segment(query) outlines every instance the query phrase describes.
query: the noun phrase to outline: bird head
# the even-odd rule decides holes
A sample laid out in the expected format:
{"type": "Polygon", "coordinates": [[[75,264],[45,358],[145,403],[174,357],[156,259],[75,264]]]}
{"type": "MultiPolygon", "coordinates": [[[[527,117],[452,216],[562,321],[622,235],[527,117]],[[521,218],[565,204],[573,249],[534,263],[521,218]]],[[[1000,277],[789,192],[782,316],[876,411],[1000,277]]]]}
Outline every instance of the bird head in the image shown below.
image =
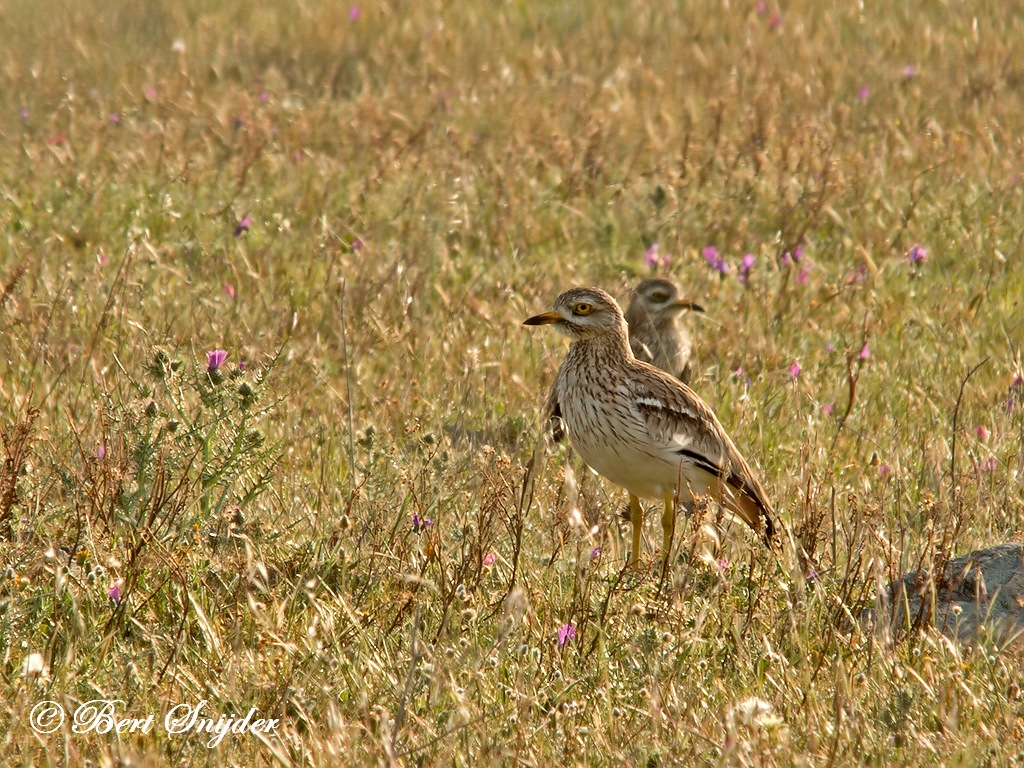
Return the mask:
{"type": "Polygon", "coordinates": [[[612,334],[625,336],[625,323],[622,310],[612,296],[599,288],[573,288],[559,295],[554,302],[553,310],[531,317],[524,321],[524,325],[554,325],[557,330],[575,341],[612,334]]]}
{"type": "Polygon", "coordinates": [[[678,287],[672,281],[662,278],[653,278],[640,281],[635,290],[635,299],[651,318],[668,317],[675,316],[686,310],[704,312],[704,308],[700,305],[680,298],[678,287]]]}

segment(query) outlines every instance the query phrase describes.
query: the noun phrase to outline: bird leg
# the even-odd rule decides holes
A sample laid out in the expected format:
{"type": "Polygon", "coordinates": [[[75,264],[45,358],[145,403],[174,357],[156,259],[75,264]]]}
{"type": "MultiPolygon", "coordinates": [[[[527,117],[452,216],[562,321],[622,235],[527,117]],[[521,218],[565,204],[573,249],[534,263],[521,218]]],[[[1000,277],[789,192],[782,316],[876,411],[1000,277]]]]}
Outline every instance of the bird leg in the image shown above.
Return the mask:
{"type": "Polygon", "coordinates": [[[630,493],[629,499],[632,527],[632,550],[629,557],[628,564],[635,564],[638,560],[641,542],[641,538],[643,519],[643,511],[638,497],[630,493]]]}
{"type": "Polygon", "coordinates": [[[664,509],[662,517],[663,539],[664,556],[667,562],[669,557],[674,531],[676,514],[674,493],[669,492],[664,495],[664,509]]]}

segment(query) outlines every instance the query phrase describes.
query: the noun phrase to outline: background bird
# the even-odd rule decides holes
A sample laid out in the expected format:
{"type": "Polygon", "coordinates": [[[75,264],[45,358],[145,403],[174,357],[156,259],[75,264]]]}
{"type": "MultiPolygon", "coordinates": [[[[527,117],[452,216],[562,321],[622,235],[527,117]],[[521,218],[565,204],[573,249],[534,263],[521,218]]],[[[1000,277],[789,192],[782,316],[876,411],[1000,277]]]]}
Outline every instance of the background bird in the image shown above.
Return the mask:
{"type": "MultiPolygon", "coordinates": [[[[691,377],[692,345],[689,335],[679,320],[685,311],[705,312],[700,304],[681,299],[678,286],[672,281],[665,278],[649,278],[641,281],[630,293],[630,303],[625,315],[628,326],[629,343],[635,357],[639,360],[650,363],[688,384],[691,377]]],[[[552,385],[543,412],[550,438],[557,443],[565,437],[555,385],[552,385]]]]}
{"type": "Polygon", "coordinates": [[[685,311],[704,312],[704,308],[698,304],[681,299],[678,286],[670,280],[663,278],[649,278],[641,281],[631,293],[631,300],[625,314],[628,330],[630,346],[637,359],[649,363],[675,376],[684,383],[689,384],[691,376],[692,343],[689,335],[679,321],[685,311]]]}
{"type": "Polygon", "coordinates": [[[562,293],[555,301],[553,311],[527,318],[525,325],[552,325],[573,341],[555,379],[554,393],[571,445],[592,469],[629,492],[633,535],[630,563],[637,561],[643,517],[639,498],[658,498],[665,504],[662,519],[664,551],[668,557],[675,523],[675,503],[707,494],[747,524],[770,545],[774,534],[773,508],[756,477],[712,411],[692,389],[654,366],[636,359],[629,343],[626,321],[620,307],[608,293],[596,288],[575,288],[562,293]]]}

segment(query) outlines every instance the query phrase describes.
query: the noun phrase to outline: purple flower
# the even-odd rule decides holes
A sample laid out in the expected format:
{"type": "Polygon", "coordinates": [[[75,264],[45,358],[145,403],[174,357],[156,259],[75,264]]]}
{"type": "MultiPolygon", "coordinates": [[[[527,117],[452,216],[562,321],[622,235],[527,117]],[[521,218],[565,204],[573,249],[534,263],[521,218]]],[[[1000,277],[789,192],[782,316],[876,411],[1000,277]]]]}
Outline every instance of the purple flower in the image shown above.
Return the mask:
{"type": "Polygon", "coordinates": [[[595,547],[592,551],[590,555],[590,560],[592,561],[596,560],[601,556],[602,552],[600,547],[595,547]]]}
{"type": "Polygon", "coordinates": [[[358,6],[352,6],[349,10],[349,17],[350,21],[355,22],[359,20],[361,16],[361,8],[358,6]]]}
{"type": "Polygon", "coordinates": [[[100,460],[104,460],[106,453],[106,449],[105,445],[101,444],[97,448],[97,458],[100,460]]]}
{"type": "Polygon", "coordinates": [[[830,342],[828,342],[825,348],[827,353],[831,353],[833,352],[835,348],[834,343],[830,342]]]}
{"type": "Polygon", "coordinates": [[[752,253],[748,253],[743,256],[740,264],[737,278],[741,283],[746,284],[753,267],[756,261],[756,257],[752,253]]]}
{"type": "Polygon", "coordinates": [[[225,361],[228,356],[228,352],[224,350],[219,349],[209,351],[206,353],[208,361],[208,372],[211,373],[215,372],[225,361]]]}
{"type": "Polygon", "coordinates": [[[483,563],[485,566],[489,566],[493,565],[496,559],[496,555],[492,552],[486,555],[483,559],[483,563]]]}
{"type": "Polygon", "coordinates": [[[146,85],[144,88],[144,95],[146,99],[150,101],[154,101],[157,99],[158,93],[157,89],[151,85],[146,85]]]}
{"type": "Polygon", "coordinates": [[[258,95],[259,102],[264,104],[269,101],[269,95],[266,90],[261,90],[258,95]]]}
{"type": "Polygon", "coordinates": [[[108,596],[111,601],[116,604],[119,603],[122,597],[122,594],[119,583],[114,583],[108,590],[108,596]]]}
{"type": "Polygon", "coordinates": [[[362,249],[363,245],[363,241],[357,237],[350,242],[350,248],[353,252],[357,252],[362,249]]]}
{"type": "Polygon", "coordinates": [[[978,439],[982,442],[987,442],[989,435],[988,430],[982,425],[978,425],[976,432],[978,439]]]}
{"type": "Polygon", "coordinates": [[[983,462],[980,466],[982,471],[991,472],[997,470],[998,462],[994,456],[991,456],[983,462]]]}
{"type": "Polygon", "coordinates": [[[866,361],[870,356],[870,350],[869,346],[866,342],[862,348],[859,354],[859,359],[862,361],[866,361]]]}
{"type": "Polygon", "coordinates": [[[229,297],[233,302],[236,298],[236,290],[234,286],[230,283],[225,283],[223,289],[225,295],[229,297]]]}
{"type": "Polygon", "coordinates": [[[742,366],[738,366],[736,370],[733,372],[733,376],[737,379],[741,378],[743,376],[744,370],[742,366]]]}
{"type": "Polygon", "coordinates": [[[797,263],[801,261],[803,253],[802,244],[798,244],[792,252],[784,252],[781,259],[783,265],[788,266],[791,264],[797,263]]]}
{"type": "Polygon", "coordinates": [[[857,97],[859,101],[865,101],[869,98],[870,94],[870,89],[867,85],[863,85],[859,88],[857,97]]]}
{"type": "Polygon", "coordinates": [[[886,479],[890,476],[891,472],[891,468],[889,464],[883,463],[878,466],[878,473],[881,478],[886,479]]]}
{"type": "Polygon", "coordinates": [[[724,258],[719,253],[716,247],[712,246],[707,246],[702,251],[702,255],[709,266],[724,275],[729,273],[730,268],[724,258]]]}
{"type": "Polygon", "coordinates": [[[572,625],[567,623],[558,628],[558,645],[560,648],[564,646],[576,636],[576,628],[572,625]]]}
{"type": "Polygon", "coordinates": [[[27,121],[30,116],[30,112],[28,108],[22,108],[19,113],[20,116],[23,121],[27,121]]]}
{"type": "Polygon", "coordinates": [[[907,257],[910,264],[913,265],[918,265],[924,262],[927,258],[927,252],[925,248],[920,245],[915,244],[910,250],[907,257]]]}
{"type": "Polygon", "coordinates": [[[729,567],[729,563],[727,559],[723,558],[719,558],[717,561],[717,565],[720,571],[724,573],[729,567]]]}
{"type": "Polygon", "coordinates": [[[759,0],[756,6],[756,10],[759,15],[763,15],[767,13],[767,3],[763,0],[759,0]]]}
{"type": "Polygon", "coordinates": [[[234,237],[239,237],[244,233],[248,231],[252,222],[248,213],[243,216],[234,229],[234,237]]]}
{"type": "Polygon", "coordinates": [[[789,369],[789,374],[792,379],[796,379],[801,373],[801,368],[798,362],[793,362],[789,369]]]}
{"type": "Polygon", "coordinates": [[[121,113],[117,112],[112,112],[109,116],[109,121],[115,125],[119,125],[122,121],[123,117],[121,113]]]}
{"type": "Polygon", "coordinates": [[[660,247],[658,243],[652,243],[645,252],[644,257],[644,261],[647,266],[652,269],[657,269],[658,267],[667,268],[669,264],[669,254],[660,255],[660,247]]]}
{"type": "Polygon", "coordinates": [[[809,270],[807,267],[803,267],[797,272],[796,283],[799,285],[804,285],[808,283],[809,279],[809,270]]]}
{"type": "Polygon", "coordinates": [[[415,513],[412,516],[412,525],[414,532],[418,533],[432,526],[433,524],[429,518],[421,517],[415,513]]]}
{"type": "Polygon", "coordinates": [[[834,408],[834,403],[830,403],[823,406],[823,414],[827,417],[831,416],[833,412],[834,408]]]}
{"type": "Polygon", "coordinates": [[[912,65],[907,64],[903,71],[903,77],[906,79],[913,79],[916,75],[916,68],[912,65]]]}
{"type": "Polygon", "coordinates": [[[769,21],[769,27],[773,30],[777,29],[781,27],[783,22],[782,14],[774,14],[769,21]]]}

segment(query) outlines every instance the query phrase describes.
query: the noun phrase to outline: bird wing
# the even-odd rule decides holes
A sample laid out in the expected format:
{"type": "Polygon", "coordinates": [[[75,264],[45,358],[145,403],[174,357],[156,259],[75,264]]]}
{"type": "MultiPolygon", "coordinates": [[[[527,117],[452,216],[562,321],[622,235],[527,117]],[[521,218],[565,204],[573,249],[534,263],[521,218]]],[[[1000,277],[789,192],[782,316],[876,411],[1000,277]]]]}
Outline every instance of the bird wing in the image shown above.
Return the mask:
{"type": "Polygon", "coordinates": [[[546,435],[555,443],[559,443],[564,439],[565,433],[564,423],[562,417],[560,404],[557,397],[557,379],[552,384],[543,408],[542,417],[542,421],[546,435]]]}
{"type": "Polygon", "coordinates": [[[673,381],[674,387],[639,395],[634,400],[637,411],[646,427],[651,442],[666,453],[684,456],[709,473],[718,476],[728,474],[730,459],[727,448],[727,437],[711,410],[690,391],[691,397],[679,397],[674,390],[685,386],[673,381]]]}
{"type": "Polygon", "coordinates": [[[634,398],[635,407],[646,427],[652,442],[660,448],[663,457],[675,457],[712,476],[720,502],[737,514],[750,526],[770,540],[774,529],[772,506],[759,482],[711,409],[693,390],[652,366],[637,362],[656,375],[654,379],[649,376],[641,377],[652,385],[634,398]]]}

